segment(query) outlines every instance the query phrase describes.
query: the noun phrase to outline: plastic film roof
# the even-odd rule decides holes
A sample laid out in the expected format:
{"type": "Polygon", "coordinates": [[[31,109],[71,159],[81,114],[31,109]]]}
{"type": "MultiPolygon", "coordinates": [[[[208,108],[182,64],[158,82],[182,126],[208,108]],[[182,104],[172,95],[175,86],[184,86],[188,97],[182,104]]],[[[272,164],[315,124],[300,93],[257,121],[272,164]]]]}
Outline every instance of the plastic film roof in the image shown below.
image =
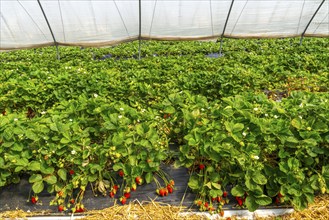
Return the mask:
{"type": "Polygon", "coordinates": [[[304,36],[316,36],[329,37],[329,0],[79,0],[0,0],[0,50],[7,50],[54,45],[104,46],[139,39],[190,40],[219,38],[219,36],[243,38],[264,38],[304,36]],[[226,21],[228,25],[224,29],[226,21]]]}

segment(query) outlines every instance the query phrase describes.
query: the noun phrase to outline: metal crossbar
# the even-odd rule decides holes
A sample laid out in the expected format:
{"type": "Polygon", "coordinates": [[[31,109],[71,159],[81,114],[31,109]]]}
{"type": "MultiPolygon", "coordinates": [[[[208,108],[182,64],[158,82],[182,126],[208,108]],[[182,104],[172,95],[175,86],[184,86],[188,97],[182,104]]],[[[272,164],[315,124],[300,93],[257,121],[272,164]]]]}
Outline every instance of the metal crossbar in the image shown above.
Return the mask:
{"type": "Polygon", "coordinates": [[[302,42],[305,34],[309,26],[312,22],[314,18],[322,6],[326,0],[323,0],[320,4],[315,12],[308,23],[303,32],[301,36],[300,43],[301,46],[302,44],[302,42]]]}
{"type": "Polygon", "coordinates": [[[141,21],[142,23],[141,18],[141,0],[139,0],[139,38],[138,36],[139,42],[138,57],[139,61],[141,58],[141,21]]]}
{"type": "Polygon", "coordinates": [[[224,36],[227,25],[231,12],[232,8],[233,8],[234,0],[232,0],[228,14],[225,22],[223,30],[220,41],[220,46],[219,55],[222,56],[222,52],[223,36],[224,36]]]}
{"type": "Polygon", "coordinates": [[[57,58],[58,60],[60,59],[58,47],[58,44],[56,40],[53,32],[47,17],[42,6],[40,2],[40,0],[37,0],[41,10],[45,19],[47,24],[52,36],[56,49],[57,54],[57,58]]]}

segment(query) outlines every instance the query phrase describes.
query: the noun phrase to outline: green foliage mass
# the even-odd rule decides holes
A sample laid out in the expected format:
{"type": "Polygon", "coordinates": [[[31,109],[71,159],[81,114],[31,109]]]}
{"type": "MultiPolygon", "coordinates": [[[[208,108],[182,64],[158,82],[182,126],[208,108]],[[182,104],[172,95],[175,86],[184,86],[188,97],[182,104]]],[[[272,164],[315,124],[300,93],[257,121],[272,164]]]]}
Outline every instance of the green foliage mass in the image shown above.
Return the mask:
{"type": "MultiPolygon", "coordinates": [[[[238,199],[243,197],[244,205],[251,211],[268,204],[280,197],[280,203],[292,204],[296,209],[302,209],[312,202],[315,194],[329,192],[329,38],[304,39],[304,44],[300,46],[297,39],[255,40],[224,39],[224,57],[210,59],[206,54],[218,52],[219,45],[211,42],[142,42],[142,60],[134,59],[138,46],[136,42],[124,44],[108,48],[60,48],[61,60],[56,60],[55,48],[46,48],[0,53],[0,173],[0,187],[19,182],[21,174],[27,174],[34,193],[38,194],[45,189],[50,193],[63,192],[60,196],[56,195],[51,204],[69,206],[69,201],[76,190],[80,190],[78,199],[82,200],[85,187],[92,183],[96,190],[105,195],[112,190],[118,178],[117,171],[123,171],[123,188],[134,187],[136,177],[143,177],[149,184],[158,174],[167,185],[169,180],[161,170],[160,165],[168,162],[189,168],[191,175],[189,186],[203,203],[222,196],[228,186],[232,186],[231,194],[238,199]],[[200,169],[200,164],[204,165],[205,169],[200,169]]],[[[217,210],[222,210],[219,204],[217,210]]]]}

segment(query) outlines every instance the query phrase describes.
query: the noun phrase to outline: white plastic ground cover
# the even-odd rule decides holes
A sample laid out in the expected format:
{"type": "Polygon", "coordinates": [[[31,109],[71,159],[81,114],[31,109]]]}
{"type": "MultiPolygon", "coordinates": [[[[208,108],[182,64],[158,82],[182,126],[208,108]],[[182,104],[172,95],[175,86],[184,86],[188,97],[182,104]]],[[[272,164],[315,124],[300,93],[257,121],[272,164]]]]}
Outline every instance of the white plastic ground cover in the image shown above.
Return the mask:
{"type": "Polygon", "coordinates": [[[54,45],[102,46],[139,39],[153,39],[176,40],[217,38],[222,35],[230,7],[231,11],[224,36],[241,38],[248,37],[286,37],[301,36],[306,28],[305,36],[316,36],[329,37],[329,0],[235,0],[231,8],[231,4],[233,0],[40,0],[41,7],[37,0],[0,0],[0,50],[6,50],[54,45]],[[322,3],[321,7],[316,14],[313,20],[311,18],[322,3]],[[139,13],[139,1],[141,5],[141,13],[139,13]],[[46,21],[45,15],[49,22],[49,27],[46,21]],[[44,9],[45,17],[43,14],[41,8],[44,9]],[[138,21],[141,14],[141,23],[138,21]],[[54,35],[53,39],[50,28],[54,35]]]}
{"type": "MultiPolygon", "coordinates": [[[[286,214],[290,214],[294,212],[294,209],[288,208],[279,208],[277,209],[259,209],[254,212],[250,212],[247,210],[225,210],[224,215],[222,217],[217,214],[215,214],[211,215],[210,213],[206,212],[184,212],[180,213],[180,216],[184,217],[185,216],[193,215],[197,215],[201,217],[205,217],[211,220],[219,219],[224,218],[235,216],[239,219],[246,219],[251,220],[256,218],[256,216],[259,217],[270,217],[281,216],[286,214]]],[[[29,217],[26,219],[30,220],[71,220],[80,219],[84,217],[85,216],[77,216],[71,215],[73,216],[49,216],[29,217]]],[[[22,219],[18,219],[16,220],[20,220],[22,219]]]]}
{"type": "Polygon", "coordinates": [[[286,214],[290,214],[294,212],[294,209],[290,208],[279,208],[277,209],[259,209],[254,212],[250,212],[247,210],[225,210],[224,212],[224,216],[222,216],[222,217],[217,214],[215,214],[211,215],[210,213],[206,212],[189,212],[181,213],[181,216],[195,215],[199,215],[201,217],[207,217],[207,219],[214,220],[235,216],[238,219],[245,219],[252,220],[257,218],[255,217],[270,217],[281,216],[286,214]]]}

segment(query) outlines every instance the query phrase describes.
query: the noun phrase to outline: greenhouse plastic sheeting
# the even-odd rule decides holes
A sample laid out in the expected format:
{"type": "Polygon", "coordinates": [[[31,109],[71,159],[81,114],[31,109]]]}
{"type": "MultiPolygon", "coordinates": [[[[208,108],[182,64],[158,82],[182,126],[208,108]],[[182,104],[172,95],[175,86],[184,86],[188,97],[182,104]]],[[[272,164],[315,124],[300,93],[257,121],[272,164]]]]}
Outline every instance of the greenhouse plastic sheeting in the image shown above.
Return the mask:
{"type": "Polygon", "coordinates": [[[0,50],[6,50],[54,45],[104,46],[139,39],[156,39],[171,40],[214,39],[220,36],[241,38],[286,37],[302,36],[305,31],[305,36],[314,36],[329,37],[329,0],[235,0],[232,5],[232,0],[92,0],[40,0],[40,5],[37,0],[0,0],[0,50]],[[225,31],[223,30],[227,20],[227,25],[225,31]]]}

